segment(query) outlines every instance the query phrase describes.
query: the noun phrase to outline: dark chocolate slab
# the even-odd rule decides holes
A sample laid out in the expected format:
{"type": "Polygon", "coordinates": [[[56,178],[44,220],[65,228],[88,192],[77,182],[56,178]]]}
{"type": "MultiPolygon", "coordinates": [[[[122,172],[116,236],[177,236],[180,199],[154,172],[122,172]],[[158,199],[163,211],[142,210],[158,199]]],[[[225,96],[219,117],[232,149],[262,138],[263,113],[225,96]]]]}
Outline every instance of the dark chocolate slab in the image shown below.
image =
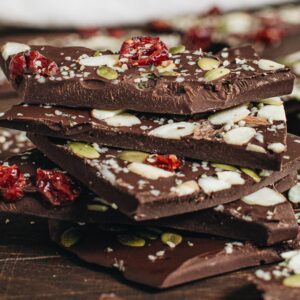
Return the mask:
{"type": "MultiPolygon", "coordinates": [[[[21,83],[12,82],[19,95],[25,103],[37,104],[52,104],[68,106],[107,109],[129,109],[137,111],[174,114],[193,114],[227,108],[256,99],[260,99],[288,94],[292,91],[294,76],[288,68],[282,66],[275,70],[269,70],[269,62],[263,63],[251,47],[244,47],[225,51],[216,56],[220,64],[231,70],[229,74],[218,79],[208,82],[204,80],[204,72],[197,66],[196,61],[205,55],[201,51],[191,52],[187,50],[183,53],[177,54],[171,57],[177,68],[173,70],[181,74],[177,76],[161,76],[158,71],[151,66],[129,68],[123,63],[123,68],[118,68],[119,72],[118,79],[109,81],[98,76],[96,72],[97,66],[83,66],[82,58],[91,57],[95,54],[94,50],[79,47],[59,48],[47,46],[32,46],[31,50],[36,50],[58,64],[60,71],[57,75],[50,77],[42,77],[38,75],[24,75],[21,83]],[[151,73],[150,79],[147,73],[151,73]]],[[[8,68],[12,55],[6,60],[0,56],[0,63],[8,78],[10,78],[8,68]]]]}
{"type": "Polygon", "coordinates": [[[162,231],[150,239],[144,237],[145,245],[141,247],[134,247],[125,245],[120,243],[120,239],[126,234],[137,236],[140,242],[140,233],[138,228],[128,231],[104,231],[94,226],[77,226],[50,221],[50,232],[51,238],[61,246],[65,245],[65,249],[87,262],[109,268],[115,268],[122,272],[123,276],[128,280],[161,289],[170,287],[191,281],[218,275],[248,267],[281,260],[279,252],[289,245],[280,246],[273,248],[258,248],[247,242],[244,243],[198,235],[181,234],[182,240],[178,245],[174,247],[174,243],[164,244],[161,239],[162,235],[166,232],[162,231]],[[73,233],[68,245],[64,242],[71,231],[73,233]],[[69,228],[69,234],[65,233],[62,239],[62,234],[69,228]],[[74,237],[79,237],[78,241],[72,244],[75,240],[74,237]]]}
{"type": "Polygon", "coordinates": [[[33,143],[55,163],[84,184],[96,194],[106,199],[111,203],[115,203],[121,212],[137,220],[155,219],[204,209],[234,201],[254,192],[263,187],[270,185],[299,169],[300,141],[296,136],[288,136],[288,149],[282,171],[265,171],[261,173],[260,181],[256,182],[252,177],[238,170],[226,172],[206,162],[197,163],[186,160],[182,162],[181,168],[176,172],[170,172],[143,163],[123,161],[120,157],[121,150],[96,146],[101,156],[97,159],[88,159],[80,157],[72,152],[68,143],[64,141],[31,134],[29,136],[33,143]]]}
{"type": "Polygon", "coordinates": [[[126,149],[130,149],[155,153],[170,153],[185,157],[222,163],[226,156],[226,163],[247,167],[274,170],[280,170],[286,142],[286,119],[283,106],[278,98],[273,98],[273,105],[260,103],[247,104],[206,116],[196,116],[189,118],[122,112],[99,110],[71,109],[72,108],[29,105],[25,104],[13,107],[0,117],[0,126],[23,130],[37,134],[93,143],[126,149]],[[250,136],[240,143],[239,139],[246,130],[250,130],[250,136]],[[282,147],[281,151],[270,150],[278,142],[282,147]],[[235,131],[235,136],[228,138],[235,131]]]}
{"type": "MultiPolygon", "coordinates": [[[[298,230],[298,226],[291,205],[287,202],[269,206],[254,205],[250,205],[241,200],[219,206],[213,209],[209,209],[193,213],[145,222],[139,222],[139,226],[159,226],[193,232],[206,233],[235,239],[251,241],[256,244],[265,245],[272,245],[285,240],[291,239],[296,237],[298,230]]],[[[83,191],[79,199],[67,206],[53,208],[46,204],[41,198],[38,193],[33,193],[32,187],[30,193],[26,193],[24,197],[19,201],[13,203],[9,203],[5,201],[0,201],[0,212],[7,213],[32,215],[41,217],[76,222],[97,223],[108,227],[115,224],[131,225],[136,225],[136,222],[121,214],[115,209],[109,206],[107,201],[103,201],[88,191],[83,191]]],[[[37,168],[52,169],[57,168],[54,164],[47,159],[42,153],[37,150],[32,150],[22,154],[12,157],[5,162],[9,165],[17,165],[34,183],[34,180],[37,168]]],[[[294,185],[295,181],[295,175],[289,175],[278,182],[274,185],[274,189],[278,192],[284,192],[294,185]]]]}

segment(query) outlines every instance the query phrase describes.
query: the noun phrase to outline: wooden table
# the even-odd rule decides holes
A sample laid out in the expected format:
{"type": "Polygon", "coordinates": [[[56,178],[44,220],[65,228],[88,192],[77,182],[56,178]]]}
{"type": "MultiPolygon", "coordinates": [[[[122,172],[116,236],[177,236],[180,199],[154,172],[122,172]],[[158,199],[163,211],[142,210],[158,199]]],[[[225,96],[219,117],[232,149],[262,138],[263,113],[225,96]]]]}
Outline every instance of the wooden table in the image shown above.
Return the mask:
{"type": "Polygon", "coordinates": [[[229,274],[205,280],[195,282],[164,291],[158,291],[127,282],[118,272],[84,264],[74,257],[61,250],[49,240],[46,220],[17,216],[8,216],[0,215],[0,296],[0,300],[50,299],[57,299],[61,300],[70,299],[99,300],[101,294],[113,292],[124,299],[147,299],[155,300],[162,299],[167,300],[184,299],[223,300],[227,299],[246,300],[256,300],[261,298],[252,285],[247,284],[246,277],[249,270],[229,274]]]}

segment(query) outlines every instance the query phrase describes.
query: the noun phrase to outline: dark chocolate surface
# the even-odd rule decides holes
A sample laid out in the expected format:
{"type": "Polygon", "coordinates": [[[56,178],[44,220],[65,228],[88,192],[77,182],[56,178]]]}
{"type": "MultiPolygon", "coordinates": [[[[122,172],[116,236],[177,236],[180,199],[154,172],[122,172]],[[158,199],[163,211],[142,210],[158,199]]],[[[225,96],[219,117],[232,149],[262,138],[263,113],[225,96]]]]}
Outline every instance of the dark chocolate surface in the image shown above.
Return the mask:
{"type": "MultiPolygon", "coordinates": [[[[288,247],[288,245],[281,246],[273,248],[258,248],[248,243],[235,242],[228,240],[223,240],[205,236],[182,234],[182,242],[176,246],[170,247],[160,241],[160,236],[164,231],[158,234],[158,237],[151,240],[145,239],[145,246],[141,247],[137,247],[127,246],[120,243],[120,237],[124,232],[108,231],[104,231],[94,226],[89,228],[86,232],[85,226],[78,226],[75,230],[82,231],[78,242],[69,247],[64,248],[73,253],[86,262],[110,268],[116,268],[120,271],[126,279],[154,287],[159,288],[165,288],[173,286],[198,279],[202,279],[247,267],[252,266],[279,261],[281,259],[279,253],[282,247],[288,247]]],[[[62,246],[62,233],[73,225],[62,224],[54,221],[50,221],[50,233],[53,240],[62,246]]],[[[130,232],[125,232],[126,234],[139,236],[138,229],[134,230],[130,232]]]]}
{"type": "MultiPolygon", "coordinates": [[[[143,73],[153,73],[150,67],[124,69],[115,80],[110,81],[103,79],[96,74],[96,67],[82,67],[78,59],[94,55],[94,50],[79,47],[59,48],[47,46],[39,47],[33,45],[31,49],[36,49],[44,55],[57,63],[60,69],[60,73],[52,77],[46,77],[25,75],[21,83],[14,85],[20,97],[27,103],[58,104],[64,103],[65,106],[88,107],[106,109],[129,109],[137,111],[176,114],[191,114],[222,109],[257,99],[289,94],[292,90],[294,76],[287,67],[274,71],[263,70],[258,67],[258,57],[251,47],[245,47],[238,49],[227,50],[216,57],[232,71],[226,76],[210,82],[203,81],[203,71],[196,65],[196,60],[204,55],[202,51],[181,53],[173,56],[174,62],[178,62],[176,71],[180,73],[178,77],[161,76],[154,70],[154,75],[149,78],[145,77],[143,73]]],[[[8,70],[10,58],[6,61],[2,58],[1,64],[7,76],[10,77],[8,70]]]]}
{"type": "Polygon", "coordinates": [[[282,171],[264,172],[260,175],[268,175],[261,178],[260,182],[255,182],[253,178],[239,171],[225,173],[206,162],[196,163],[185,160],[180,170],[173,173],[161,173],[161,169],[150,167],[143,163],[129,163],[119,158],[120,150],[109,148],[99,148],[100,158],[96,159],[87,159],[79,157],[69,150],[69,146],[64,142],[36,135],[29,135],[32,142],[53,161],[58,165],[87,186],[91,191],[117,205],[120,211],[137,220],[153,219],[195,211],[234,201],[259,189],[274,183],[299,168],[300,141],[298,137],[288,135],[288,149],[282,171]],[[226,187],[223,186],[224,182],[219,178],[225,174],[239,181],[226,187]],[[184,188],[189,185],[188,191],[184,188]]]}
{"type": "MultiPolygon", "coordinates": [[[[73,109],[69,108],[29,105],[25,104],[13,107],[0,117],[0,126],[9,127],[43,135],[101,144],[109,146],[142,151],[147,151],[151,153],[170,153],[186,157],[222,163],[226,156],[226,163],[254,168],[279,170],[282,162],[283,152],[275,153],[268,148],[271,144],[276,143],[286,144],[286,129],[285,116],[283,110],[280,117],[275,117],[273,110],[279,111],[283,105],[267,105],[261,104],[247,104],[234,109],[228,109],[227,113],[231,112],[232,118],[227,116],[227,121],[217,121],[213,118],[222,118],[220,113],[190,118],[148,115],[135,113],[129,113],[135,123],[128,123],[128,112],[121,112],[110,117],[104,117],[100,120],[95,117],[96,110],[73,109]],[[234,144],[234,141],[227,141],[227,135],[238,126],[255,129],[253,136],[243,144],[234,144]],[[177,127],[186,127],[189,132],[175,135],[177,127]],[[243,116],[233,119],[237,114],[236,110],[243,116]]],[[[98,111],[103,114],[111,113],[107,111],[98,111]]],[[[239,137],[241,133],[236,133],[236,141],[239,137]]]]}
{"type": "MultiPolygon", "coordinates": [[[[139,222],[140,226],[159,226],[183,230],[192,232],[207,233],[237,239],[250,241],[262,245],[271,245],[286,240],[294,238],[297,234],[298,228],[291,205],[287,202],[276,205],[265,207],[258,205],[249,205],[241,200],[218,206],[218,207],[189,214],[145,222],[139,222]]],[[[109,206],[108,203],[89,192],[84,190],[79,198],[75,202],[63,207],[52,208],[44,202],[40,196],[31,189],[30,193],[26,193],[24,198],[19,201],[11,203],[0,201],[0,212],[34,216],[75,222],[98,223],[108,227],[113,224],[136,225],[136,222],[121,214],[115,209],[109,206]]],[[[20,167],[21,172],[26,173],[33,183],[37,168],[52,169],[57,168],[43,154],[36,150],[32,150],[11,158],[6,162],[10,165],[14,164],[20,167]]],[[[283,192],[289,189],[294,184],[295,180],[294,175],[290,175],[276,183],[274,187],[278,192],[283,192]]]]}

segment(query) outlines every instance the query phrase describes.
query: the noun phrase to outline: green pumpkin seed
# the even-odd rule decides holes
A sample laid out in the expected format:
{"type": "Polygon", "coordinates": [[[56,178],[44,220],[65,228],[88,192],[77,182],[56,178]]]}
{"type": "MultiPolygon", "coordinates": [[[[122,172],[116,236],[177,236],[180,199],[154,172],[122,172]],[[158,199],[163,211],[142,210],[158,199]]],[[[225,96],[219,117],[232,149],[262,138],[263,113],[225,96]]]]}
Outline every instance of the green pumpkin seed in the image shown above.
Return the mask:
{"type": "Polygon", "coordinates": [[[258,183],[259,181],[260,183],[261,179],[259,175],[254,171],[251,169],[242,167],[241,170],[244,173],[251,177],[254,181],[258,183]]]}
{"type": "Polygon", "coordinates": [[[134,235],[126,234],[120,234],[116,236],[118,240],[122,245],[133,247],[141,247],[145,246],[145,242],[146,243],[144,239],[134,235]]]}
{"type": "Polygon", "coordinates": [[[227,75],[230,73],[230,70],[226,68],[215,68],[217,69],[213,69],[206,72],[204,76],[205,80],[209,82],[210,81],[212,81],[227,75]]]}
{"type": "Polygon", "coordinates": [[[89,204],[88,206],[87,204],[87,209],[90,211],[102,212],[106,212],[109,208],[109,207],[104,205],[98,204],[89,204]]]}
{"type": "Polygon", "coordinates": [[[173,71],[165,71],[159,74],[162,76],[174,76],[172,77],[180,75],[180,73],[173,71]]]}
{"type": "Polygon", "coordinates": [[[186,48],[184,45],[180,44],[180,45],[173,47],[170,48],[169,51],[172,55],[178,54],[184,52],[186,48]]]}
{"type": "Polygon", "coordinates": [[[197,65],[203,70],[207,71],[218,68],[220,64],[221,63],[217,60],[212,58],[206,57],[204,57],[197,60],[197,65]]]}
{"type": "Polygon", "coordinates": [[[72,227],[63,232],[63,233],[61,236],[60,242],[64,247],[69,248],[77,244],[80,239],[82,235],[82,231],[77,228],[73,227],[72,227]]]}
{"type": "Polygon", "coordinates": [[[260,102],[264,104],[271,105],[279,106],[283,104],[283,101],[278,97],[274,97],[276,98],[269,98],[261,100],[260,102]]]}
{"type": "Polygon", "coordinates": [[[117,157],[122,160],[130,162],[144,162],[145,160],[149,155],[148,153],[137,151],[122,151],[117,157]]]}
{"type": "Polygon", "coordinates": [[[145,238],[151,240],[156,240],[159,236],[156,232],[145,229],[143,230],[141,230],[137,232],[137,235],[142,236],[140,237],[145,238]]]}
{"type": "Polygon", "coordinates": [[[295,287],[300,288],[300,274],[295,274],[297,275],[291,275],[291,276],[284,279],[283,281],[283,285],[290,287],[295,287]]]}
{"type": "Polygon", "coordinates": [[[238,172],[239,170],[239,169],[231,165],[224,164],[212,163],[211,165],[212,167],[228,171],[234,171],[238,172]]]}
{"type": "Polygon", "coordinates": [[[115,70],[107,66],[100,66],[96,71],[98,76],[104,78],[108,80],[114,80],[118,78],[118,72],[115,70]]]}
{"type": "Polygon", "coordinates": [[[100,157],[100,155],[96,150],[95,148],[90,145],[85,143],[76,142],[72,142],[68,144],[68,148],[75,154],[80,157],[91,159],[96,159],[100,157]]]}
{"type": "Polygon", "coordinates": [[[103,54],[99,51],[101,50],[96,50],[96,51],[93,56],[95,56],[93,57],[99,56],[103,54]]]}
{"type": "Polygon", "coordinates": [[[181,236],[178,234],[168,232],[161,234],[161,241],[165,244],[169,246],[171,248],[173,248],[180,244],[182,241],[182,236],[181,236]]]}

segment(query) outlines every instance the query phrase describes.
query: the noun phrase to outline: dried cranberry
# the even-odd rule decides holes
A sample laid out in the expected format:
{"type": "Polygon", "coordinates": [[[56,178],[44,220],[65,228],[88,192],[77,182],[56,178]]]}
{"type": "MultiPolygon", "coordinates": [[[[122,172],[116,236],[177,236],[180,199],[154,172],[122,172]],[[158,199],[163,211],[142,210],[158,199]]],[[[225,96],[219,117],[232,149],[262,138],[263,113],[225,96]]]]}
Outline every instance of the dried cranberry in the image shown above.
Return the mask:
{"type": "Polygon", "coordinates": [[[257,31],[254,37],[254,40],[257,41],[261,42],[265,44],[273,44],[277,43],[281,41],[285,33],[285,31],[283,28],[275,27],[266,27],[262,29],[258,31],[257,31]]]}
{"type": "Polygon", "coordinates": [[[125,30],[124,30],[121,28],[110,28],[108,29],[107,30],[108,34],[113,37],[118,38],[120,38],[124,36],[125,34],[125,30]]]}
{"type": "Polygon", "coordinates": [[[70,177],[60,171],[52,170],[45,170],[38,168],[36,175],[36,185],[38,190],[42,195],[44,199],[50,203],[55,206],[59,206],[73,201],[79,196],[80,192],[75,186],[70,177]]]}
{"type": "Polygon", "coordinates": [[[135,37],[124,42],[121,48],[120,53],[120,57],[130,66],[136,66],[151,65],[151,64],[155,65],[159,65],[164,61],[169,59],[169,55],[168,50],[165,44],[161,41],[159,37],[135,37]]]}
{"type": "Polygon", "coordinates": [[[36,50],[32,50],[34,51],[29,51],[24,53],[20,53],[12,57],[9,67],[10,74],[12,79],[17,79],[21,77],[26,72],[37,75],[38,74],[44,76],[53,76],[58,72],[58,68],[57,64],[46,57],[36,50]]]}
{"type": "Polygon", "coordinates": [[[5,200],[10,201],[14,201],[18,200],[24,196],[24,190],[23,190],[27,183],[25,176],[21,172],[19,168],[15,165],[11,166],[5,166],[1,165],[0,168],[0,188],[1,194],[5,200]]]}
{"type": "Polygon", "coordinates": [[[26,68],[26,60],[24,54],[25,53],[20,53],[16,55],[11,59],[9,66],[10,77],[13,79],[16,79],[22,76],[26,68]]]}
{"type": "Polygon", "coordinates": [[[160,32],[164,32],[168,31],[168,32],[172,29],[170,25],[167,21],[163,20],[161,20],[157,19],[159,20],[154,20],[151,22],[150,23],[150,28],[155,31],[160,32]]]}
{"type": "Polygon", "coordinates": [[[223,14],[222,10],[218,7],[216,6],[214,6],[210,8],[203,16],[218,16],[223,14]]]}
{"type": "Polygon", "coordinates": [[[211,28],[203,27],[193,27],[186,31],[183,38],[184,43],[188,49],[195,50],[200,49],[200,48],[205,50],[209,49],[212,45],[212,30],[211,28]]]}
{"type": "Polygon", "coordinates": [[[152,155],[147,158],[146,157],[146,162],[151,165],[156,167],[161,168],[165,170],[172,171],[176,170],[180,167],[182,163],[181,162],[177,157],[176,155],[172,154],[167,155],[163,155],[155,154],[156,155],[152,155]]]}
{"type": "Polygon", "coordinates": [[[89,38],[94,36],[98,33],[99,29],[100,28],[94,27],[89,27],[85,28],[82,28],[78,29],[78,32],[81,37],[85,38],[89,38]]]}

